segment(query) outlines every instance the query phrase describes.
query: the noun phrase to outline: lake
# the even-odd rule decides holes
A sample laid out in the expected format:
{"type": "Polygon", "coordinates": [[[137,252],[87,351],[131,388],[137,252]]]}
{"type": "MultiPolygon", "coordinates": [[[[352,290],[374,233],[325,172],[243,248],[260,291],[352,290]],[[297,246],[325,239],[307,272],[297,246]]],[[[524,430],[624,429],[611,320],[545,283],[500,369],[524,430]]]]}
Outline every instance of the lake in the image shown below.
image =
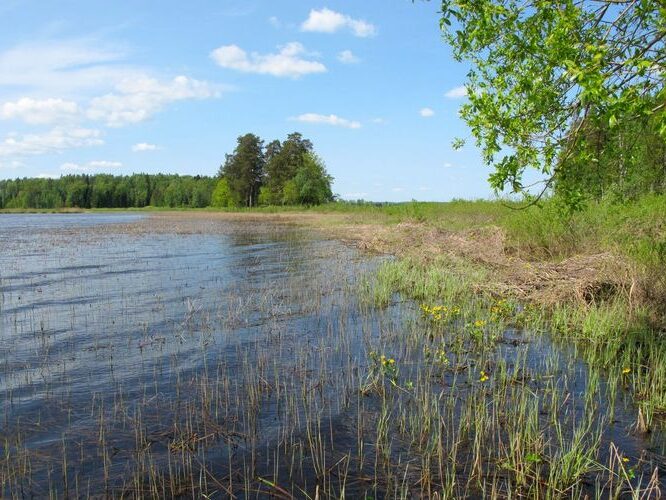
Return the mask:
{"type": "Polygon", "coordinates": [[[530,492],[570,481],[562,496],[602,495],[650,488],[648,496],[663,487],[656,475],[665,473],[663,433],[636,433],[637,410],[619,378],[611,384],[603,372],[592,370],[572,347],[504,322],[488,345],[473,344],[461,317],[441,328],[426,319],[418,304],[394,294],[388,307],[373,304],[373,275],[389,257],[370,256],[318,232],[257,217],[228,219],[212,215],[107,213],[103,214],[0,214],[0,403],[1,427],[0,490],[1,497],[96,496],[256,497],[269,494],[279,498],[346,496],[401,497],[444,495],[501,498],[520,486],[530,492]],[[524,470],[516,470],[518,462],[531,464],[524,470]]]}

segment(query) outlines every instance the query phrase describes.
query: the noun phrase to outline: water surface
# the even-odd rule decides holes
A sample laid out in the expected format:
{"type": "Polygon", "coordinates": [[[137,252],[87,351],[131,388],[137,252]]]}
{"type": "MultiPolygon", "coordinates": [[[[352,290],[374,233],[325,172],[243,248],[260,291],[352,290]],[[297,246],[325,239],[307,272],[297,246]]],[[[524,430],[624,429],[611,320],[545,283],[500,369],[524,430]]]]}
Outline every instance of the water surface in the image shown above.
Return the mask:
{"type": "MultiPolygon", "coordinates": [[[[456,429],[464,429],[465,409],[473,399],[510,416],[510,400],[482,401],[489,396],[475,378],[479,366],[519,367],[523,375],[515,387],[542,408],[542,438],[550,443],[559,439],[548,425],[548,401],[554,388],[566,395],[559,409],[567,441],[591,410],[602,440],[596,460],[607,462],[612,442],[637,464],[637,475],[663,468],[664,441],[660,435],[640,436],[630,430],[637,417],[634,403],[621,391],[611,414],[605,379],[594,376],[573,349],[558,347],[547,337],[509,329],[490,353],[461,352],[448,369],[437,373],[423,354],[429,328],[414,303],[397,297],[388,308],[371,308],[358,292],[381,258],[371,257],[315,233],[259,221],[235,222],[200,218],[148,218],[138,214],[0,215],[0,410],[5,457],[0,463],[0,494],[10,497],[60,495],[198,496],[203,490],[216,496],[255,496],[260,491],[276,494],[285,488],[296,496],[346,491],[348,495],[425,496],[423,475],[427,442],[414,439],[422,396],[412,383],[424,380],[443,421],[446,414],[456,429]],[[396,357],[400,375],[383,389],[366,390],[373,371],[372,351],[396,357]],[[388,452],[382,447],[381,428],[391,426],[388,452]],[[584,398],[592,376],[596,389],[584,398]]],[[[460,452],[451,473],[459,478],[458,495],[484,497],[484,490],[464,483],[473,471],[473,448],[456,437],[460,452]]],[[[577,486],[579,492],[603,491],[593,474],[577,486]]],[[[511,488],[509,479],[497,473],[491,479],[501,488],[511,488]]],[[[497,468],[493,450],[483,467],[497,468]]],[[[445,473],[433,464],[432,477],[445,473]]],[[[446,433],[437,437],[450,447],[446,433]]]]}

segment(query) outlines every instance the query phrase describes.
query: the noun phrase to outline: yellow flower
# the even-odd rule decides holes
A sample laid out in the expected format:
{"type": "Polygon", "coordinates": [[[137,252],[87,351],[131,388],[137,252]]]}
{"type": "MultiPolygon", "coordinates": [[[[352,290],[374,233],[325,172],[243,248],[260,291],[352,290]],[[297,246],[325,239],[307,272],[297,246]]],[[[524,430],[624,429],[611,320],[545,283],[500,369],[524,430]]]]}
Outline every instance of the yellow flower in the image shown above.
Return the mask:
{"type": "Polygon", "coordinates": [[[625,367],[622,371],[623,374],[627,374],[631,372],[631,368],[627,367],[625,367]]]}
{"type": "Polygon", "coordinates": [[[627,463],[631,460],[628,459],[630,458],[624,457],[622,458],[622,462],[627,463]]]}
{"type": "Polygon", "coordinates": [[[485,326],[486,322],[483,320],[476,320],[474,324],[475,327],[480,328],[484,326],[485,326]]]}

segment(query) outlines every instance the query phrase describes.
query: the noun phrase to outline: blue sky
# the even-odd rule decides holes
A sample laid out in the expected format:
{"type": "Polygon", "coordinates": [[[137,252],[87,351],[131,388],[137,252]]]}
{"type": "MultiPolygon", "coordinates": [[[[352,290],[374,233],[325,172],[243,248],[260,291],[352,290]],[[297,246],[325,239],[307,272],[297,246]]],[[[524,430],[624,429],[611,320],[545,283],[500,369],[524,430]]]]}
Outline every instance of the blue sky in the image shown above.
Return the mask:
{"type": "Polygon", "coordinates": [[[0,178],[106,172],[110,173],[153,172],[214,175],[227,152],[232,152],[238,135],[253,131],[267,142],[297,130],[312,141],[335,179],[333,190],[344,198],[393,201],[488,197],[492,194],[487,185],[488,168],[483,165],[471,139],[462,151],[451,150],[452,138],[470,136],[456,112],[464,98],[465,66],[455,62],[439,31],[438,2],[399,0],[330,1],[177,1],[119,0],[114,2],[2,0],[0,12],[0,178]]]}

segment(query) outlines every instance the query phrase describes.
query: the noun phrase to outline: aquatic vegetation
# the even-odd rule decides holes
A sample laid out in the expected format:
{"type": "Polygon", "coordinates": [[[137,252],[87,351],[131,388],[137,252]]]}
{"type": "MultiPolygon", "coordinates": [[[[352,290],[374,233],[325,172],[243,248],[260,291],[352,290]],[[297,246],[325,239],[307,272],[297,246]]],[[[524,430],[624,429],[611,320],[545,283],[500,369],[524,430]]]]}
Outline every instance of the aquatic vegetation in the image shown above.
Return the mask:
{"type": "Polygon", "coordinates": [[[365,382],[361,388],[361,393],[367,394],[373,391],[382,393],[385,389],[384,382],[386,381],[394,387],[398,387],[398,377],[399,371],[395,359],[388,357],[383,354],[380,355],[372,350],[368,355],[369,359],[368,375],[365,382]]]}
{"type": "Polygon", "coordinates": [[[450,361],[448,357],[447,353],[442,347],[438,347],[433,350],[427,345],[426,345],[423,352],[425,360],[432,360],[434,364],[443,369],[445,369],[450,366],[450,361]]]}
{"type": "Polygon", "coordinates": [[[461,310],[459,306],[450,306],[450,307],[442,305],[428,306],[424,304],[420,304],[420,308],[424,315],[430,319],[436,322],[447,322],[456,317],[460,315],[461,310]]]}
{"type": "Polygon", "coordinates": [[[465,330],[476,345],[488,348],[492,348],[498,339],[500,334],[496,328],[491,328],[489,324],[486,320],[477,319],[465,324],[465,330]]]}
{"type": "Polygon", "coordinates": [[[515,311],[515,307],[507,298],[503,298],[494,302],[490,309],[491,317],[491,321],[497,321],[509,319],[513,318],[515,311]]]}
{"type": "Polygon", "coordinates": [[[353,250],[293,228],[195,225],[176,235],[168,217],[162,235],[158,220],[151,221],[150,239],[140,230],[128,235],[121,228],[78,229],[48,248],[49,283],[37,282],[26,267],[44,256],[10,260],[0,257],[13,274],[3,285],[0,375],[3,426],[0,430],[0,492],[11,499],[22,495],[160,497],[250,496],[342,498],[482,497],[569,498],[654,494],[661,486],[665,442],[659,421],[663,352],[646,338],[639,343],[576,342],[571,328],[549,336],[549,323],[540,308],[515,303],[467,288],[452,274],[416,267],[414,263],[363,258],[353,250]],[[84,236],[109,253],[71,255],[70,245],[80,245],[84,236]],[[57,289],[67,305],[42,302],[40,297],[57,289]],[[120,262],[114,250],[119,241],[135,253],[120,262]],[[374,302],[375,284],[384,301],[374,302]],[[643,432],[626,433],[639,422],[643,432]],[[420,297],[409,300],[410,285],[420,297]]]}

